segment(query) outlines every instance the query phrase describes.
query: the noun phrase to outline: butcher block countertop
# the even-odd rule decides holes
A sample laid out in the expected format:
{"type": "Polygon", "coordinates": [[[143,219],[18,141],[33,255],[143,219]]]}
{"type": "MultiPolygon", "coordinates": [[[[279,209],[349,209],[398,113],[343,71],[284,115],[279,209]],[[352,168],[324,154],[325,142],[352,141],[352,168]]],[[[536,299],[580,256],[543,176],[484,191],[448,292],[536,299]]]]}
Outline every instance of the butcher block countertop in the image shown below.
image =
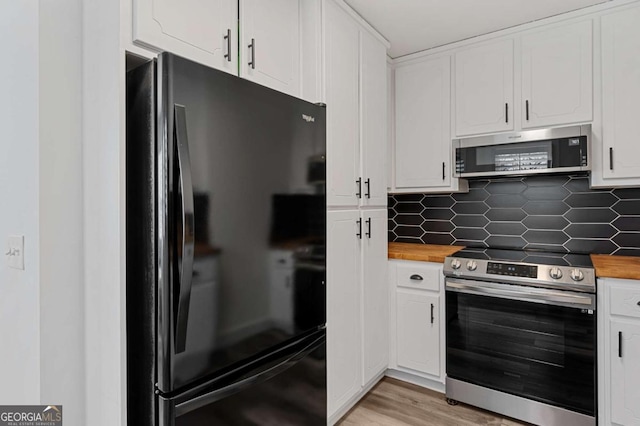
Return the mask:
{"type": "Polygon", "coordinates": [[[426,244],[400,243],[392,242],[388,244],[388,258],[406,260],[432,262],[443,263],[446,257],[464,248],[463,246],[440,245],[426,244]]]}
{"type": "Polygon", "coordinates": [[[591,257],[595,271],[597,277],[615,278],[640,280],[640,257],[610,255],[592,254],[591,257]]]}

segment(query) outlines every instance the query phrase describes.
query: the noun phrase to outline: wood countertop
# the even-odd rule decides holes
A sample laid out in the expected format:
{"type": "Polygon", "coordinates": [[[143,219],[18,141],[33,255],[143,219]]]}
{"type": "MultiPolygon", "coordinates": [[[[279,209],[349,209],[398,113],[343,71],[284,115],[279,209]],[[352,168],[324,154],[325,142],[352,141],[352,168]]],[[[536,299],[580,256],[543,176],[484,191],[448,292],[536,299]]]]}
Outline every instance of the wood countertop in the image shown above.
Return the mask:
{"type": "Polygon", "coordinates": [[[597,277],[615,278],[640,280],[640,257],[628,256],[607,255],[597,254],[592,254],[591,257],[595,271],[597,277]]]}
{"type": "Polygon", "coordinates": [[[446,257],[464,248],[463,246],[439,245],[427,244],[399,243],[393,242],[388,244],[388,258],[406,260],[432,262],[443,263],[446,257]]]}

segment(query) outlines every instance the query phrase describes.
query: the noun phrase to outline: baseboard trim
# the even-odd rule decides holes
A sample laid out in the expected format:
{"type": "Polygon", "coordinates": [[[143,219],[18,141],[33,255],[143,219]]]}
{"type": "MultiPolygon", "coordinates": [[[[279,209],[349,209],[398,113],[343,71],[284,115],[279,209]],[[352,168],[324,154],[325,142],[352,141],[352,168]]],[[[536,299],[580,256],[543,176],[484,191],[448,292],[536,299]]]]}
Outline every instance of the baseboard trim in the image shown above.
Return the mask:
{"type": "Polygon", "coordinates": [[[392,369],[388,369],[385,373],[386,376],[403,381],[425,388],[439,392],[445,394],[445,384],[441,382],[434,380],[429,379],[409,373],[402,371],[392,369]]]}

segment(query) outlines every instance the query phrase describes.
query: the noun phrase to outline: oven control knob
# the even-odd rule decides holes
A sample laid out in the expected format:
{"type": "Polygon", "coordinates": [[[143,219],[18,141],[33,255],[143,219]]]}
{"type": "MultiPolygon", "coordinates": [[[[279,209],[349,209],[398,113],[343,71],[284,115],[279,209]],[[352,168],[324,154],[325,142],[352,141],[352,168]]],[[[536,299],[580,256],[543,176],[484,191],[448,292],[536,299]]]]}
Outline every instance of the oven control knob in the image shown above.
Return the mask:
{"type": "Polygon", "coordinates": [[[452,259],[451,261],[451,265],[452,269],[456,270],[460,268],[461,267],[461,263],[460,260],[456,259],[452,259]]]}
{"type": "Polygon", "coordinates": [[[571,270],[570,275],[573,281],[581,281],[584,279],[584,275],[582,271],[580,269],[576,268],[575,268],[571,270]]]}
{"type": "Polygon", "coordinates": [[[467,262],[466,266],[469,271],[475,271],[477,268],[477,262],[473,260],[471,260],[467,262]]]}
{"type": "Polygon", "coordinates": [[[550,269],[549,274],[552,279],[558,279],[562,278],[563,275],[561,269],[557,267],[554,267],[550,269]]]}

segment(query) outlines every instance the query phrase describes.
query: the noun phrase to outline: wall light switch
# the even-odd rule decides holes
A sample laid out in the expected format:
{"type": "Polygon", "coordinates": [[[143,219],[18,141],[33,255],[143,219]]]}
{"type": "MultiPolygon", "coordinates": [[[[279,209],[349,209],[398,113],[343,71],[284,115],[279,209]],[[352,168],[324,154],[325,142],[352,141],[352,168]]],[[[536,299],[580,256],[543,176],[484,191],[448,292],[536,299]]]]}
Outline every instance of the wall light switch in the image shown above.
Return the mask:
{"type": "Polygon", "coordinates": [[[6,248],[4,252],[5,257],[7,266],[15,269],[24,270],[24,236],[8,236],[7,241],[6,248]]]}

